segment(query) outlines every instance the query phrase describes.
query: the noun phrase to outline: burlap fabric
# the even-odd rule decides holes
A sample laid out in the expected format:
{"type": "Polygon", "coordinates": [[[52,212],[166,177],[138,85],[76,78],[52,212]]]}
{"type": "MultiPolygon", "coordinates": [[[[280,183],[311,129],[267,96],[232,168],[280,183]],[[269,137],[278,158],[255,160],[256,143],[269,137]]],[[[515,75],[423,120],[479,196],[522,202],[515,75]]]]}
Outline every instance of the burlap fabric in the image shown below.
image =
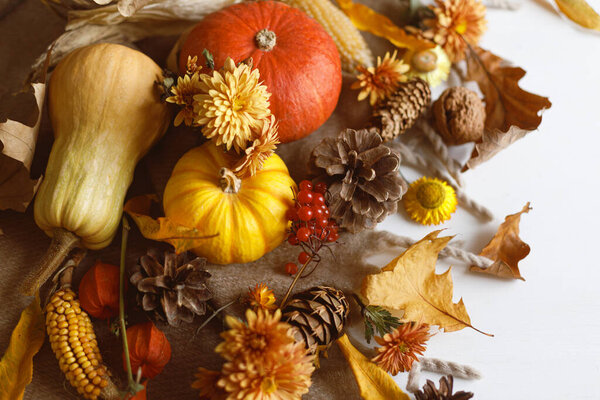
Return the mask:
{"type": "MultiPolygon", "coordinates": [[[[21,312],[30,300],[17,291],[23,277],[40,259],[51,241],[34,223],[31,207],[26,213],[0,211],[0,294],[2,309],[0,316],[0,354],[4,351],[21,312]]],[[[29,66],[51,41],[62,32],[64,22],[48,10],[37,0],[26,0],[17,5],[0,20],[0,96],[17,89],[29,70],[29,66]]],[[[173,357],[163,373],[148,384],[148,399],[197,399],[197,394],[190,386],[196,366],[219,369],[221,361],[213,350],[223,323],[217,318],[198,334],[194,334],[200,322],[176,329],[160,325],[172,344],[173,357]]],[[[222,304],[239,295],[258,282],[268,282],[280,299],[291,280],[282,271],[282,265],[294,258],[299,250],[290,248],[286,244],[251,265],[209,266],[212,277],[209,282],[218,303],[222,304]]],[[[316,284],[330,284],[349,292],[358,286],[363,276],[375,269],[363,262],[365,256],[376,251],[385,244],[376,233],[369,232],[356,236],[342,236],[339,244],[332,248],[334,256],[327,254],[318,271],[299,283],[298,291],[316,284]]],[[[349,89],[350,79],[346,78],[338,108],[329,121],[314,134],[303,140],[282,146],[278,151],[286,162],[294,179],[298,180],[304,177],[310,151],[325,135],[335,135],[344,127],[361,128],[367,120],[370,112],[368,105],[356,103],[356,92],[349,89]]],[[[187,129],[172,129],[139,165],[128,196],[146,193],[161,193],[175,163],[183,153],[198,143],[198,135],[187,129]]],[[[349,370],[335,345],[314,376],[314,384],[306,399],[346,400],[359,398],[356,385],[349,370]]],[[[27,388],[25,399],[60,399],[77,398],[61,373],[47,341],[35,359],[33,383],[27,388]]],[[[96,321],[101,349],[106,362],[117,376],[123,377],[120,340],[110,333],[108,324],[96,321]]],[[[118,265],[120,234],[109,247],[101,251],[90,252],[75,275],[75,284],[97,258],[118,265]]],[[[32,171],[35,177],[43,172],[52,141],[48,121],[44,118],[32,171]]],[[[138,43],[140,48],[162,65],[175,38],[159,38],[138,43]]],[[[135,227],[130,236],[128,259],[130,266],[150,246],[158,245],[142,238],[135,227]]],[[[399,15],[398,0],[372,1],[365,2],[385,10],[387,15],[399,15]]],[[[369,37],[377,55],[386,43],[369,37]]],[[[0,0],[0,10],[13,1],[0,0]]],[[[237,313],[241,311],[239,307],[228,310],[237,313]]]]}

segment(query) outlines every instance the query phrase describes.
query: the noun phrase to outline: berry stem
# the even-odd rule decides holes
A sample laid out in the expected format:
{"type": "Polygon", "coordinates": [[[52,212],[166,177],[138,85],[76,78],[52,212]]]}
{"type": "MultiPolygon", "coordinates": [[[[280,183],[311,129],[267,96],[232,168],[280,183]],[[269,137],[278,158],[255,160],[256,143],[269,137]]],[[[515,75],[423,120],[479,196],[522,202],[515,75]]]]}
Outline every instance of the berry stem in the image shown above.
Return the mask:
{"type": "Polygon", "coordinates": [[[285,295],[280,304],[279,309],[283,309],[286,303],[290,296],[290,295],[298,280],[301,276],[306,268],[312,261],[314,257],[315,256],[311,256],[307,262],[303,264],[303,265],[297,273],[294,279],[290,285],[285,295]]]}

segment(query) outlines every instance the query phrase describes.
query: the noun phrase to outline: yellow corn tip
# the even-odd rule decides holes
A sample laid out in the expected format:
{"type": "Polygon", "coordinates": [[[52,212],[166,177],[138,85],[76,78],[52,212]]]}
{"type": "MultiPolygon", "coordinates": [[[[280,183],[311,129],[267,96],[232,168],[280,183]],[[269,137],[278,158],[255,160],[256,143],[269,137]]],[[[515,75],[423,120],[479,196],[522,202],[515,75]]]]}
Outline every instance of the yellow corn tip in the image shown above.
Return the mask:
{"type": "Polygon", "coordinates": [[[94,400],[98,398],[102,391],[109,383],[107,368],[103,365],[98,345],[91,321],[86,312],[82,310],[74,292],[69,289],[62,289],[54,293],[46,307],[46,326],[50,344],[59,362],[60,367],[70,383],[84,398],[94,400]]]}
{"type": "Polygon", "coordinates": [[[293,7],[300,9],[320,23],[333,39],[337,47],[341,57],[342,67],[344,71],[354,74],[358,65],[369,67],[374,66],[374,57],[364,38],[351,21],[344,13],[329,0],[280,0],[293,7]]]}

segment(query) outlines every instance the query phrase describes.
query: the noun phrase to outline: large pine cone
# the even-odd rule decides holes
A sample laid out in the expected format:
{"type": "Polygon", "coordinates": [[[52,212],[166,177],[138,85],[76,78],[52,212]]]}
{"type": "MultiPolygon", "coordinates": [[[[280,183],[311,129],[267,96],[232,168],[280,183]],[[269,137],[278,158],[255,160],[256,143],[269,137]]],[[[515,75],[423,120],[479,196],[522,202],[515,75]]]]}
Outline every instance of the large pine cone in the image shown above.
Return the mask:
{"type": "Polygon", "coordinates": [[[331,287],[323,286],[317,286],[293,296],[285,306],[282,312],[282,320],[292,325],[294,335],[297,341],[302,341],[313,354],[321,347],[327,347],[341,336],[345,325],[349,310],[349,306],[343,292],[331,287]]]}
{"type": "Polygon", "coordinates": [[[366,129],[358,130],[346,129],[339,134],[337,138],[326,138],[312,151],[311,162],[314,171],[319,175],[317,179],[328,181],[329,185],[331,214],[337,221],[340,226],[354,233],[367,229],[372,229],[389,215],[396,212],[398,203],[407,189],[407,184],[399,174],[400,156],[390,148],[382,144],[382,138],[375,129],[366,129]]]}
{"type": "Polygon", "coordinates": [[[192,322],[195,315],[204,315],[206,311],[206,302],[213,296],[205,283],[211,275],[203,269],[207,260],[199,257],[192,259],[187,252],[177,255],[172,252],[165,252],[163,256],[157,251],[152,249],[145,255],[140,258],[139,263],[134,267],[130,282],[138,289],[138,302],[145,311],[154,312],[159,319],[166,319],[170,325],[177,326],[182,322],[192,322]]]}
{"type": "Polygon", "coordinates": [[[471,399],[474,395],[473,393],[461,391],[453,393],[453,375],[441,377],[439,384],[439,389],[435,387],[435,384],[430,380],[427,381],[422,390],[415,393],[416,400],[466,400],[471,399]]]}
{"type": "Polygon", "coordinates": [[[373,127],[380,129],[380,133],[384,141],[389,141],[404,133],[413,126],[416,122],[427,109],[431,101],[431,91],[427,82],[419,78],[416,78],[401,84],[398,90],[389,98],[379,103],[373,113],[371,123],[373,127]]]}

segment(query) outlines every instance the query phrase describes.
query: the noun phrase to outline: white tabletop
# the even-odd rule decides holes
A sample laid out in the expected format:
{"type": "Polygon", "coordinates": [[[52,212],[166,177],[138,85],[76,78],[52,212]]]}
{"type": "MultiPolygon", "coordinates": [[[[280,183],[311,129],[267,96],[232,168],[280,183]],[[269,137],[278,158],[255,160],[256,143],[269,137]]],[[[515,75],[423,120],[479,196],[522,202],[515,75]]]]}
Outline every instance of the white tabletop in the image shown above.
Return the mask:
{"type": "MultiPolygon", "coordinates": [[[[545,112],[539,130],[520,140],[488,162],[464,174],[469,195],[489,207],[496,215],[496,220],[485,225],[461,208],[444,226],[446,233],[465,241],[465,248],[476,253],[488,242],[506,215],[519,211],[530,200],[533,211],[521,217],[521,238],[531,246],[531,254],[519,264],[526,281],[508,281],[468,272],[468,266],[453,260],[455,302],[462,296],[474,326],[496,335],[492,339],[467,328],[459,332],[438,334],[430,340],[426,355],[467,364],[478,368],[484,376],[480,381],[455,380],[455,388],[474,392],[477,400],[562,399],[600,399],[600,264],[594,253],[600,246],[600,64],[600,35],[586,33],[564,20],[543,0],[526,0],[518,11],[488,10],[489,29],[480,44],[528,71],[520,85],[526,90],[549,97],[554,106],[545,112]]],[[[417,239],[434,229],[407,222],[401,215],[388,217],[380,228],[417,239]]],[[[437,382],[440,375],[422,374],[422,385],[427,377],[437,382]]],[[[400,374],[396,380],[405,388],[407,374],[400,374]]],[[[438,272],[442,272],[449,263],[439,262],[438,272]]]]}

